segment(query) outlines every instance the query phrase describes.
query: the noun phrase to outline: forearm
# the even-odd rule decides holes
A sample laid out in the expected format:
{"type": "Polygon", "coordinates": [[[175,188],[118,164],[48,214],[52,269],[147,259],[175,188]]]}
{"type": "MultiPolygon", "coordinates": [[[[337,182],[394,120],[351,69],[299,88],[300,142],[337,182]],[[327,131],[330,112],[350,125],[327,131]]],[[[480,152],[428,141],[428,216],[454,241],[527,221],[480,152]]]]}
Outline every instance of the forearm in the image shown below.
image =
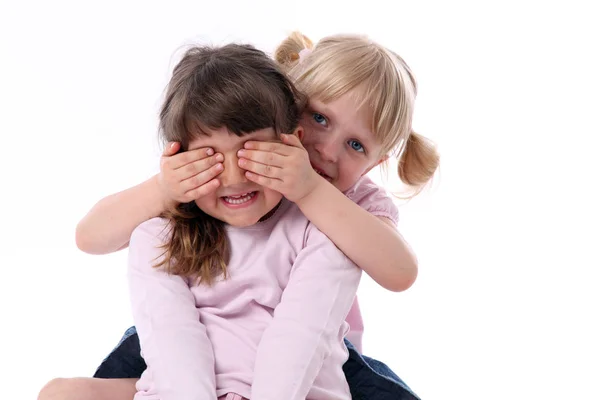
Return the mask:
{"type": "Polygon", "coordinates": [[[131,235],[134,229],[143,222],[158,215],[165,210],[166,206],[159,188],[156,176],[138,185],[123,191],[104,198],[97,203],[78,224],[76,230],[76,242],[79,249],[90,254],[107,254],[127,247],[131,235]]]}
{"type": "MultiPolygon", "coordinates": [[[[275,309],[273,320],[263,334],[257,352],[251,398],[268,400],[274,399],[304,400],[322,369],[324,361],[341,345],[344,322],[353,302],[360,279],[361,271],[331,243],[323,234],[312,227],[315,231],[309,236],[308,244],[297,257],[291,277],[283,293],[281,301],[275,309]]],[[[324,376],[323,380],[327,381],[331,376],[324,376]]]]}
{"type": "Polygon", "coordinates": [[[175,284],[179,277],[166,277],[164,281],[144,279],[131,272],[129,277],[132,294],[131,298],[133,319],[139,334],[141,348],[144,359],[152,375],[153,384],[162,400],[216,400],[215,363],[213,349],[205,328],[201,323],[198,311],[195,306],[191,295],[182,292],[190,290],[182,283],[177,288],[175,284]]]}
{"type": "Polygon", "coordinates": [[[128,277],[133,318],[139,334],[142,353],[152,377],[152,383],[159,397],[163,400],[216,400],[215,365],[213,350],[204,325],[200,321],[200,316],[193,293],[184,278],[166,273],[162,268],[154,268],[155,263],[162,261],[163,255],[162,246],[168,238],[165,230],[166,222],[157,218],[144,223],[134,230],[130,242],[128,277]]]}
{"type": "Polygon", "coordinates": [[[297,204],[307,218],[335,243],[340,250],[379,284],[388,290],[401,291],[408,289],[416,279],[417,271],[417,262],[416,257],[407,243],[395,228],[392,222],[388,223],[359,206],[330,184],[323,180],[314,191],[301,200],[297,204]]]}

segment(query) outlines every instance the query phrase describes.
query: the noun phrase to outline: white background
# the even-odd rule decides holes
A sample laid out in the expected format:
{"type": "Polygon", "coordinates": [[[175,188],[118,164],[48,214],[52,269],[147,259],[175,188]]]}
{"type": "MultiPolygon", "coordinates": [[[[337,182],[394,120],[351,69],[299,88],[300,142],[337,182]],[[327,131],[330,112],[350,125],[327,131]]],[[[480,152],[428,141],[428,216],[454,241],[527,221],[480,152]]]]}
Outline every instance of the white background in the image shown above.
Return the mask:
{"type": "Polygon", "coordinates": [[[299,29],[315,40],[328,34],[344,32],[365,33],[403,55],[420,82],[415,129],[437,141],[442,155],[442,170],[431,189],[401,208],[401,230],[420,256],[420,275],[416,284],[404,294],[388,293],[365,278],[360,292],[366,326],[365,352],[390,364],[424,399],[600,399],[599,255],[599,194],[600,79],[598,11],[592,11],[592,2],[498,2],[306,1],[302,2],[198,1],[14,1],[2,0],[0,11],[0,103],[2,218],[0,293],[0,379],[3,399],[33,399],[45,381],[57,376],[89,376],[131,323],[125,278],[126,252],[101,257],[84,255],[74,246],[74,225],[99,198],[144,180],[158,169],[157,111],[178,47],[196,39],[220,45],[236,39],[250,42],[269,52],[293,29],[299,29]]]}

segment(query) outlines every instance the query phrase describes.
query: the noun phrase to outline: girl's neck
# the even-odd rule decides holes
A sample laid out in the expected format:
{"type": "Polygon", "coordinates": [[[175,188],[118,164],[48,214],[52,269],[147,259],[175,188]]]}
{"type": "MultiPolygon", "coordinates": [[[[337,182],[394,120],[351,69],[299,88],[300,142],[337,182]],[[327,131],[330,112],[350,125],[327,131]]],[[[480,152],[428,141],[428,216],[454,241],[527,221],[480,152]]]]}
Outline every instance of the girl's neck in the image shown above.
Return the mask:
{"type": "Polygon", "coordinates": [[[281,200],[278,204],[260,219],[258,223],[260,223],[265,221],[272,217],[275,213],[280,207],[283,200],[281,200]]]}

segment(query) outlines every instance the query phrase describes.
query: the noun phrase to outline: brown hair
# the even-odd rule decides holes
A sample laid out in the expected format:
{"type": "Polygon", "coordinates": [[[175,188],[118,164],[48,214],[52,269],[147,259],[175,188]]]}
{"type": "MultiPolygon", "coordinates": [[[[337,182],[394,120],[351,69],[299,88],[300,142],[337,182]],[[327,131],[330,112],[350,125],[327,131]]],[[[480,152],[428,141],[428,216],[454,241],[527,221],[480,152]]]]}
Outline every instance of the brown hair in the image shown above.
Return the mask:
{"type": "MultiPolygon", "coordinates": [[[[287,77],[265,53],[249,45],[230,44],[222,47],[193,47],[187,50],[173,72],[160,113],[160,135],[164,142],[179,141],[183,151],[188,149],[190,141],[208,131],[226,127],[228,131],[239,136],[259,130],[272,127],[278,133],[292,133],[298,125],[305,102],[304,96],[299,93],[287,77]]],[[[218,275],[226,275],[229,256],[229,245],[223,222],[208,215],[198,208],[195,202],[189,202],[163,214],[170,222],[170,240],[165,246],[164,260],[155,267],[164,267],[167,273],[189,277],[200,283],[211,284],[218,275]]]]}
{"type": "Polygon", "coordinates": [[[432,178],[439,165],[439,154],[434,143],[425,137],[413,131],[412,122],[417,86],[414,76],[407,64],[399,55],[363,36],[355,35],[336,35],[324,38],[314,45],[309,38],[298,32],[294,32],[279,45],[274,54],[275,59],[288,74],[296,85],[310,98],[315,98],[326,103],[334,100],[355,88],[361,91],[359,95],[371,110],[371,125],[376,138],[383,146],[382,150],[384,154],[394,150],[399,157],[398,166],[398,174],[402,181],[416,189],[416,194],[432,178]],[[300,59],[301,50],[307,50],[307,54],[300,59]]]}

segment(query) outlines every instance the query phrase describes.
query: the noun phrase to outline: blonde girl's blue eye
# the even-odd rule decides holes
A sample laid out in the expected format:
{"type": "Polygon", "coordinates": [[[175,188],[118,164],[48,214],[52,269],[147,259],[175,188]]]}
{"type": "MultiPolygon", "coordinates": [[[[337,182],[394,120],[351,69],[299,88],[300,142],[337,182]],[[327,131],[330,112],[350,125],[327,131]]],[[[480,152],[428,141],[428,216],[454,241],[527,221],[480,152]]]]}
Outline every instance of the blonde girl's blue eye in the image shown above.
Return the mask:
{"type": "Polygon", "coordinates": [[[364,146],[358,141],[356,140],[350,140],[347,142],[350,147],[355,151],[363,153],[365,152],[364,146]]]}
{"type": "Polygon", "coordinates": [[[327,121],[325,117],[321,114],[314,112],[313,111],[312,116],[313,120],[319,124],[325,126],[327,125],[327,121]]]}

